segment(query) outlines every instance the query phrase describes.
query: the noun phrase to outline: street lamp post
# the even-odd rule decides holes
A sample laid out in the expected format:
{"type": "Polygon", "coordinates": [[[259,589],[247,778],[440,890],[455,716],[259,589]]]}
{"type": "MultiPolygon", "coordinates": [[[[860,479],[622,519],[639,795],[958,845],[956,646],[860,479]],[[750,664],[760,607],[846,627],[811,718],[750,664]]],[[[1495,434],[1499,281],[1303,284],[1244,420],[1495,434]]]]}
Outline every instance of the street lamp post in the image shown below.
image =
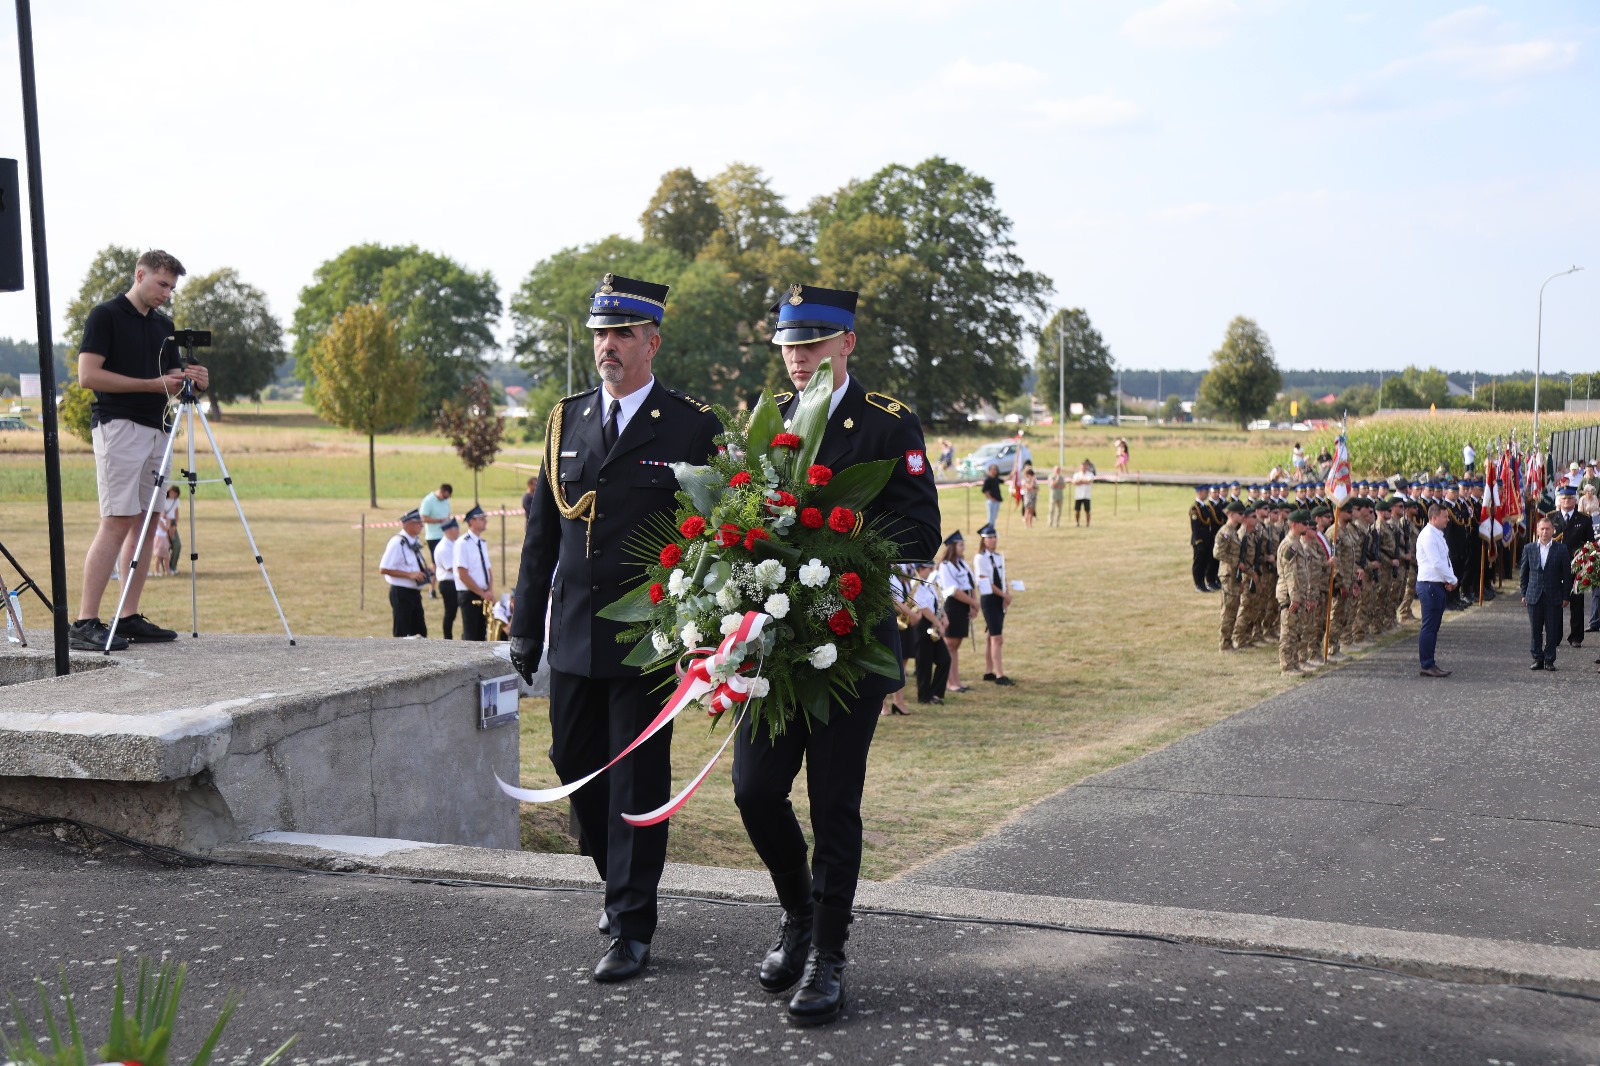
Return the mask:
{"type": "Polygon", "coordinates": [[[1058,345],[1058,423],[1058,465],[1065,467],[1064,436],[1066,420],[1064,377],[1064,338],[1063,319],[1058,314],[1057,323],[1058,345]]]}
{"type": "Polygon", "coordinates": [[[1582,267],[1575,265],[1566,270],[1550,275],[1542,284],[1539,292],[1538,319],[1536,337],[1536,366],[1533,405],[1533,422],[1532,433],[1534,442],[1539,441],[1539,407],[1540,379],[1542,360],[1542,299],[1545,286],[1555,278],[1581,271],[1582,267]]]}

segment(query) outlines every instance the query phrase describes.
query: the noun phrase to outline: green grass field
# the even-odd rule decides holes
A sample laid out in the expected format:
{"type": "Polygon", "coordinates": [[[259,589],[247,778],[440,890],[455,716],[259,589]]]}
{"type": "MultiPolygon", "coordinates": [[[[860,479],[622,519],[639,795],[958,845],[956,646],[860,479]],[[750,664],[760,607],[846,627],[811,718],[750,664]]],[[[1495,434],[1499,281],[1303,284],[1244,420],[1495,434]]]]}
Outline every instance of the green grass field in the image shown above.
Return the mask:
{"type": "MultiPolygon", "coordinates": [[[[873,749],[866,802],[866,875],[884,878],[972,840],[1067,785],[1183,736],[1286,687],[1269,648],[1223,658],[1214,653],[1216,600],[1193,592],[1188,576],[1187,489],[1101,485],[1095,489],[1093,526],[1024,529],[1020,515],[1008,508],[999,521],[1009,576],[1027,583],[1008,619],[1006,661],[1017,687],[1002,689],[982,684],[982,646],[968,641],[961,653],[962,678],[977,687],[941,706],[881,720],[873,749]]],[[[391,529],[367,529],[363,566],[360,519],[390,521],[443,479],[455,483],[461,510],[470,502],[471,477],[441,440],[422,436],[389,438],[378,449],[380,512],[367,507],[365,441],[307,421],[302,411],[244,417],[244,409],[215,424],[218,436],[290,624],[297,635],[388,636],[390,614],[376,562],[391,529]]],[[[200,632],[282,632],[224,487],[202,486],[197,508],[200,632]]],[[[1134,469],[1262,472],[1290,446],[1229,431],[1127,427],[1134,469]]],[[[38,578],[47,580],[44,486],[37,434],[0,436],[0,538],[38,578]]],[[[675,861],[756,867],[732,802],[726,766],[721,766],[674,824],[670,856],[675,861]]],[[[76,607],[83,555],[98,519],[91,454],[76,441],[63,455],[69,600],[76,607]]],[[[542,700],[523,706],[523,782],[554,783],[547,759],[548,724],[542,700]]],[[[141,610],[181,632],[189,626],[189,581],[183,577],[150,580],[141,610]]],[[[681,723],[674,740],[675,773],[680,781],[698,770],[722,738],[692,719],[681,723]]],[[[564,806],[524,810],[525,845],[570,850],[564,806]]],[[[961,528],[973,544],[984,513],[975,488],[946,488],[941,494],[945,531],[961,528]]],[[[1067,437],[1069,463],[1087,456],[1108,472],[1115,427],[1074,428],[1067,437]]],[[[509,465],[484,472],[481,495],[486,506],[518,505],[526,474],[509,465]]],[[[520,518],[505,521],[505,584],[513,580],[520,542],[520,518]]],[[[1028,438],[1040,466],[1053,465],[1055,449],[1040,433],[1028,438]]],[[[956,437],[959,457],[994,435],[956,437]]],[[[439,633],[440,604],[427,601],[430,631],[439,633]]],[[[507,460],[537,464],[537,452],[525,451],[507,460]]],[[[502,543],[499,518],[488,528],[491,544],[502,543]]],[[[110,613],[118,590],[113,583],[103,613],[110,613]]]]}

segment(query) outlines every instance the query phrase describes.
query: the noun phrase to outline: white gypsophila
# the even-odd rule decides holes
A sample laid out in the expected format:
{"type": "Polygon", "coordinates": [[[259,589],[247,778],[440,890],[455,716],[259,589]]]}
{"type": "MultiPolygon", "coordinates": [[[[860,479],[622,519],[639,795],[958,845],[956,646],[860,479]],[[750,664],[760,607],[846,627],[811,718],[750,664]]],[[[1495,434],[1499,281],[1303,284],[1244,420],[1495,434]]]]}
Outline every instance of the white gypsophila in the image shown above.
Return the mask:
{"type": "Polygon", "coordinates": [[[739,627],[742,621],[742,615],[735,613],[730,613],[723,616],[720,623],[720,633],[724,636],[734,633],[739,627]]]}
{"type": "Polygon", "coordinates": [[[682,598],[688,590],[689,585],[686,573],[681,569],[674,569],[669,577],[668,590],[671,595],[676,598],[682,598]]]}
{"type": "Polygon", "coordinates": [[[697,625],[692,621],[685,624],[680,631],[679,636],[686,648],[696,648],[702,639],[702,634],[697,625]]]}
{"type": "Polygon", "coordinates": [[[776,588],[782,585],[787,579],[786,569],[781,562],[775,559],[766,559],[755,565],[754,574],[761,584],[768,588],[776,588]]]}
{"type": "Polygon", "coordinates": [[[786,617],[790,610],[790,601],[788,595],[781,593],[775,593],[767,598],[763,605],[764,611],[777,621],[786,617]]]}
{"type": "Polygon", "coordinates": [[[719,590],[715,598],[716,605],[725,611],[731,611],[740,604],[740,591],[734,582],[730,581],[719,590]]]}
{"type": "Polygon", "coordinates": [[[770,681],[764,677],[751,678],[749,693],[752,698],[758,698],[765,697],[770,691],[770,681]]]}
{"type": "Polygon", "coordinates": [[[815,648],[809,658],[810,665],[817,669],[826,669],[835,663],[837,659],[837,647],[831,642],[815,648]]]}
{"type": "Polygon", "coordinates": [[[659,631],[654,631],[651,635],[652,644],[658,653],[664,653],[670,649],[673,645],[673,640],[669,634],[659,631]]]}
{"type": "Polygon", "coordinates": [[[830,595],[824,595],[817,600],[809,610],[809,614],[815,618],[825,620],[844,608],[844,604],[838,597],[830,595]]]}
{"type": "Polygon", "coordinates": [[[801,584],[807,587],[819,588],[826,584],[830,576],[830,569],[822,564],[820,559],[814,558],[799,568],[798,575],[801,584]]]}

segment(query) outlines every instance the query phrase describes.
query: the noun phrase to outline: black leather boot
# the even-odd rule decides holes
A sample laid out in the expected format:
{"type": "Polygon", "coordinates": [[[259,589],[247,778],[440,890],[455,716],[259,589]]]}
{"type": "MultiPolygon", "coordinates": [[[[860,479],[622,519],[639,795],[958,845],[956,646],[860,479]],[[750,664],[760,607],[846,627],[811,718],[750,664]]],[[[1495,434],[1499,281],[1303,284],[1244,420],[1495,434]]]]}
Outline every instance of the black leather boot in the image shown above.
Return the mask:
{"type": "Polygon", "coordinates": [[[814,917],[812,895],[812,882],[809,869],[804,869],[774,877],[774,886],[784,911],[776,941],[766,955],[759,969],[758,978],[761,987],[769,993],[777,994],[791,988],[800,977],[811,946],[814,917]]]}
{"type": "Polygon", "coordinates": [[[788,1014],[791,1021],[799,1025],[816,1025],[829,1023],[837,1019],[845,1005],[844,971],[847,961],[843,949],[851,918],[850,911],[818,904],[812,943],[800,984],[789,1004],[788,1014]]]}

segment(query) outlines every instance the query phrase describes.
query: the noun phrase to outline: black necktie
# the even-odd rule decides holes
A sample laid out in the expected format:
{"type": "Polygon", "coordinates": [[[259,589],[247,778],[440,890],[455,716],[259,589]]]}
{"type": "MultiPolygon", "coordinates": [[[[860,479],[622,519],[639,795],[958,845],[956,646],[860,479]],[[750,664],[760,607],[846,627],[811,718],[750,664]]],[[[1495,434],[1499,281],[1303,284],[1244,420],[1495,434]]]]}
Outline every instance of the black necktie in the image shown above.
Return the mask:
{"type": "Polygon", "coordinates": [[[620,413],[620,400],[613,399],[610,405],[607,418],[603,426],[603,441],[607,454],[615,446],[618,436],[618,425],[620,413]]]}

